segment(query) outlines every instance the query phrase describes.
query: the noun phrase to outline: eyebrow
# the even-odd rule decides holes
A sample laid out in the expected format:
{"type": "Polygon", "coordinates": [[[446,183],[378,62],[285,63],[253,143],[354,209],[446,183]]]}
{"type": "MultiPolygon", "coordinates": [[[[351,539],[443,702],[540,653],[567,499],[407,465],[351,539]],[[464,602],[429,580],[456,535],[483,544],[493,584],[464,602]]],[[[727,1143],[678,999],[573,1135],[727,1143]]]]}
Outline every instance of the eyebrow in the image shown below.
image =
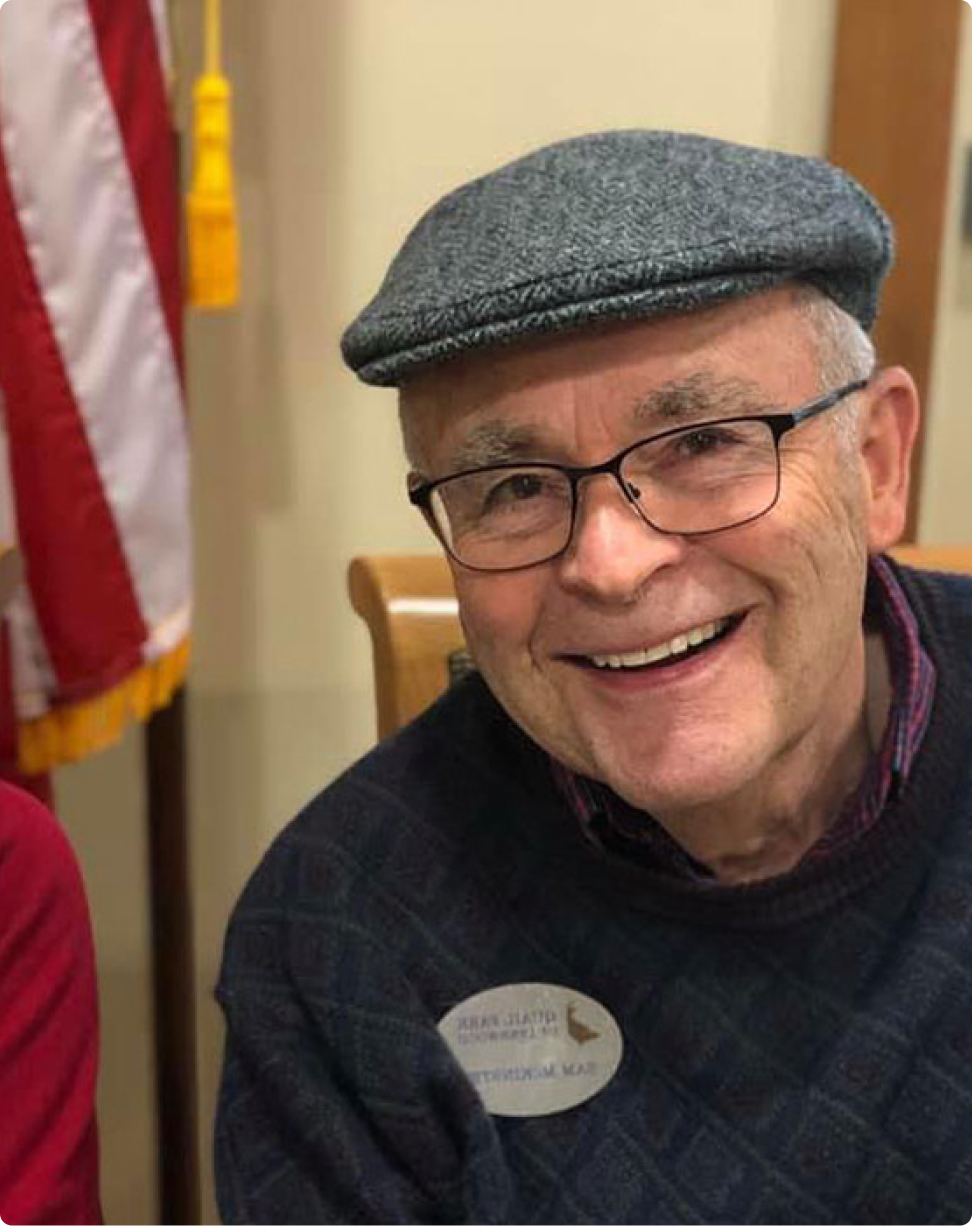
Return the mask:
{"type": "Polygon", "coordinates": [[[706,372],[698,372],[682,379],[670,381],[657,387],[635,402],[633,409],[633,419],[640,425],[657,426],[664,429],[702,420],[713,420],[733,416],[754,415],[768,411],[774,407],[757,383],[743,378],[716,377],[706,372]]]}
{"type": "MultiPolygon", "coordinates": [[[[773,408],[758,384],[742,378],[718,378],[706,372],[698,373],[660,385],[636,400],[631,407],[631,422],[639,426],[653,428],[659,432],[697,421],[758,414],[773,408]]],[[[534,428],[495,418],[481,423],[473,429],[450,456],[449,471],[454,473],[491,465],[528,459],[539,460],[550,451],[549,442],[534,428]]]]}
{"type": "Polygon", "coordinates": [[[536,458],[542,444],[540,435],[532,428],[506,422],[501,419],[491,419],[474,428],[450,457],[450,470],[455,472],[530,457],[536,458]]]}

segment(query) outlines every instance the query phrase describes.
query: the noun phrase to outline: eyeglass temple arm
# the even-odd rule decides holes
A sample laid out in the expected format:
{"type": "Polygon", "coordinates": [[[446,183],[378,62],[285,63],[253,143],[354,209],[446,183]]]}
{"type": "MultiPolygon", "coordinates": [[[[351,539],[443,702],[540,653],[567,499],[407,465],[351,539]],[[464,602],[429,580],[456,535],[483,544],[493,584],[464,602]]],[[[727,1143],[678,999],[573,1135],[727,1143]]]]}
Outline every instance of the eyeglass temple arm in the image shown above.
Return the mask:
{"type": "Polygon", "coordinates": [[[831,392],[822,399],[791,414],[793,425],[799,424],[816,416],[833,407],[843,399],[867,386],[869,379],[865,378],[847,384],[831,392]]]}

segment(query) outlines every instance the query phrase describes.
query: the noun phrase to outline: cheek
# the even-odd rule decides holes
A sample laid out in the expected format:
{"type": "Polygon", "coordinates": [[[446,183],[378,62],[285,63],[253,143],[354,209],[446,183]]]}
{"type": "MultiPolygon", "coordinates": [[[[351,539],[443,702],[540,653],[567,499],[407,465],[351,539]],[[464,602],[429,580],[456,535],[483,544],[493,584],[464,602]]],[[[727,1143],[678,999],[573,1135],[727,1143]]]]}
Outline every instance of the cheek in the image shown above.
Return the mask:
{"type": "Polygon", "coordinates": [[[456,572],[455,577],[461,620],[467,641],[480,666],[496,662],[503,663],[528,653],[542,615],[542,587],[533,571],[503,575],[487,575],[456,572]]]}
{"type": "Polygon", "coordinates": [[[822,538],[823,548],[830,544],[837,550],[859,552],[866,537],[866,474],[861,465],[841,456],[835,440],[827,440],[824,454],[802,451],[790,456],[783,475],[779,508],[804,535],[815,533],[822,538]]]}
{"type": "Polygon", "coordinates": [[[765,649],[769,665],[792,687],[792,702],[812,701],[823,686],[832,685],[859,637],[867,569],[866,533],[860,504],[855,505],[853,488],[823,488],[818,481],[794,482],[790,485],[791,498],[779,504],[765,526],[772,533],[764,540],[759,567],[771,596],[771,614],[765,622],[765,649]]]}
{"type": "Polygon", "coordinates": [[[836,471],[836,465],[822,473],[819,457],[795,456],[785,472],[780,499],[769,515],[727,535],[718,547],[722,559],[760,583],[768,603],[762,625],[773,664],[806,667],[808,652],[819,652],[828,641],[843,649],[845,637],[859,626],[867,564],[866,529],[862,497],[851,471],[836,471]]]}
{"type": "Polygon", "coordinates": [[[779,503],[764,522],[767,529],[775,534],[777,543],[769,557],[778,585],[796,593],[810,612],[828,613],[826,609],[814,609],[826,592],[826,601],[836,601],[831,610],[836,615],[863,582],[867,560],[867,535],[865,493],[859,470],[835,457],[800,453],[788,458],[779,503]]]}

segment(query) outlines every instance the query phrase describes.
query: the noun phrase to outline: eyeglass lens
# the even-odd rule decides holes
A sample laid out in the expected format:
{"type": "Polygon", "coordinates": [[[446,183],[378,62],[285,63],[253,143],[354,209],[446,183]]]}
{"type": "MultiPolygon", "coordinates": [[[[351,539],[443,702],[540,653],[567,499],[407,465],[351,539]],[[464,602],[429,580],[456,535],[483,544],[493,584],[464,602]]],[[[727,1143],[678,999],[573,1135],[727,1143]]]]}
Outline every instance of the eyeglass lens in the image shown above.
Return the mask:
{"type": "MultiPolygon", "coordinates": [[[[776,444],[770,426],[757,420],[712,423],[651,440],[626,454],[619,471],[626,494],[643,518],[662,531],[687,534],[719,530],[756,517],[772,507],[778,492],[779,471],[776,444]]],[[[525,466],[465,474],[438,485],[431,495],[431,510],[446,546],[462,563],[482,569],[511,569],[544,561],[566,548],[574,515],[571,479],[553,467],[525,466]]]]}

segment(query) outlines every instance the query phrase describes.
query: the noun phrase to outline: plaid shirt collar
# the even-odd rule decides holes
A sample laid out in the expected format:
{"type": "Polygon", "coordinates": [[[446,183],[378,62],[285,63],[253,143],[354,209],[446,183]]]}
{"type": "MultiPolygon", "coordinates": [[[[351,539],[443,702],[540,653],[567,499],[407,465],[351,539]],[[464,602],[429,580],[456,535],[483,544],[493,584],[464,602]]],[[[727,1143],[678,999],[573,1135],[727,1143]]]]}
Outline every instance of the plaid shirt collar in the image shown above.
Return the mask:
{"type": "MultiPolygon", "coordinates": [[[[887,559],[879,557],[870,560],[863,622],[881,635],[889,663],[892,691],[891,708],[881,743],[871,755],[859,786],[850,794],[829,829],[806,853],[801,864],[822,859],[857,839],[876,824],[889,798],[893,800],[906,780],[929,722],[936,682],[935,668],[920,641],[917,621],[887,559]]],[[[604,785],[576,774],[551,758],[551,766],[556,782],[588,838],[601,849],[635,859],[656,870],[704,885],[716,884],[713,874],[686,852],[650,815],[627,804],[604,785]]]]}

